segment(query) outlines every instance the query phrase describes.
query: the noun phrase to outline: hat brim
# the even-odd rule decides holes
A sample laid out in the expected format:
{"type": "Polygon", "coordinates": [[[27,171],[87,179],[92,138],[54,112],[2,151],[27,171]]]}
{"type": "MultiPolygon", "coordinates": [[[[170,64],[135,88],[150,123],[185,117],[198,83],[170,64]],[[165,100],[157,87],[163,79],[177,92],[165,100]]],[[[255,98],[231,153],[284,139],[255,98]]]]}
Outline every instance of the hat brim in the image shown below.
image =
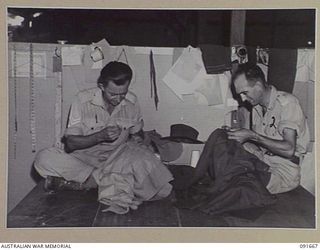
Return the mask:
{"type": "Polygon", "coordinates": [[[204,142],[197,140],[185,137],[177,137],[169,136],[167,137],[163,137],[159,139],[164,140],[168,140],[176,142],[186,143],[195,144],[203,144],[204,142]]]}

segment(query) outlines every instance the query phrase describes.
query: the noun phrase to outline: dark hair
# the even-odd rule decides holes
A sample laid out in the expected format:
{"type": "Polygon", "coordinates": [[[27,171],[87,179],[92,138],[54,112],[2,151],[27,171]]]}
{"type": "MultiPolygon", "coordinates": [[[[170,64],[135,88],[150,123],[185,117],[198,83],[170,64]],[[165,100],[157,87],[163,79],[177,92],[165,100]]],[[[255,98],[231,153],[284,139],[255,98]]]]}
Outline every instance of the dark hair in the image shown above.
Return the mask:
{"type": "Polygon", "coordinates": [[[102,83],[105,87],[108,83],[108,81],[112,80],[116,85],[123,85],[128,81],[130,82],[132,78],[132,70],[129,65],[126,64],[121,62],[114,61],[110,62],[101,70],[100,75],[98,79],[98,83],[102,83]]]}
{"type": "Polygon", "coordinates": [[[247,63],[243,64],[240,64],[235,72],[233,73],[232,78],[232,84],[234,84],[234,80],[240,75],[244,74],[248,82],[254,82],[258,81],[262,82],[264,86],[267,86],[267,82],[266,82],[264,73],[263,72],[260,67],[255,64],[247,63]]]}

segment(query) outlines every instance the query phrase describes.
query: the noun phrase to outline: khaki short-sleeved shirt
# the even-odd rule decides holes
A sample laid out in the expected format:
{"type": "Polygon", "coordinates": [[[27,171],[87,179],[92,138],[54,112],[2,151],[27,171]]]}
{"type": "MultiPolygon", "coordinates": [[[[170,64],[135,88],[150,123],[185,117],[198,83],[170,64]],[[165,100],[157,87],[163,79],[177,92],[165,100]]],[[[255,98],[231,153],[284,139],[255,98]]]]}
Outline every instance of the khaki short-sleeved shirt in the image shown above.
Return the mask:
{"type": "Polygon", "coordinates": [[[125,99],[117,106],[115,108],[111,115],[107,111],[102,95],[102,91],[98,88],[94,88],[79,92],[74,102],[72,103],[69,116],[67,128],[64,134],[71,135],[89,135],[101,130],[107,126],[117,125],[133,134],[141,130],[143,126],[143,122],[139,105],[135,94],[129,91],[127,94],[125,99]]]}
{"type": "MultiPolygon", "coordinates": [[[[284,128],[289,128],[295,130],[297,134],[296,148],[295,155],[299,157],[306,153],[310,138],[307,122],[297,98],[291,94],[277,90],[274,86],[271,86],[271,92],[269,105],[264,117],[262,111],[262,107],[258,105],[253,108],[253,126],[253,130],[262,135],[269,137],[269,138],[283,140],[283,132],[284,128]]],[[[300,167],[289,160],[282,157],[265,154],[263,159],[270,167],[270,171],[272,174],[270,182],[267,188],[273,193],[277,193],[287,191],[296,187],[300,181],[300,167]]],[[[262,149],[263,153],[267,153],[266,150],[262,149]]]]}
{"type": "Polygon", "coordinates": [[[93,167],[97,168],[110,157],[111,154],[121,145],[127,142],[129,134],[133,134],[141,130],[143,126],[143,122],[137,98],[132,92],[128,92],[125,99],[117,106],[116,106],[111,115],[107,112],[102,95],[102,91],[98,88],[94,88],[80,92],[71,106],[67,128],[64,135],[82,135],[86,136],[99,131],[108,126],[119,125],[122,129],[120,136],[113,143],[101,143],[89,148],[77,150],[71,153],[72,156],[93,167]]]}
{"type": "Polygon", "coordinates": [[[271,86],[271,93],[269,105],[266,112],[264,117],[262,111],[262,107],[258,105],[253,108],[253,130],[260,134],[264,135],[270,138],[283,140],[283,132],[284,128],[290,128],[297,131],[297,139],[296,150],[295,155],[299,156],[302,154],[306,153],[307,147],[310,140],[309,131],[306,119],[301,107],[297,98],[291,94],[285,92],[279,91],[273,86],[271,86]]]}

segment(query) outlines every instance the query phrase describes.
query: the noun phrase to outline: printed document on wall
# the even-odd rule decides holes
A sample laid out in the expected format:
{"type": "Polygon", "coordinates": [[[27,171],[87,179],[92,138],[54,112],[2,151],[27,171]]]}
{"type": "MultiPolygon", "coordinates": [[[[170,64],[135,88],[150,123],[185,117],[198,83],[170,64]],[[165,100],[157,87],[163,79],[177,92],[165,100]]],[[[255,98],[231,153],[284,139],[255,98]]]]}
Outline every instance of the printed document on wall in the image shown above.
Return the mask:
{"type": "Polygon", "coordinates": [[[79,46],[73,46],[71,47],[62,47],[61,50],[62,61],[62,65],[66,66],[75,65],[80,65],[82,64],[82,60],[83,52],[81,47],[79,46]]]}
{"type": "Polygon", "coordinates": [[[195,90],[195,96],[198,100],[198,104],[200,101],[200,104],[205,101],[208,106],[223,104],[223,100],[221,92],[220,80],[218,75],[211,75],[204,79],[203,83],[200,87],[195,90]]]}
{"type": "MultiPolygon", "coordinates": [[[[26,52],[18,51],[16,53],[16,76],[19,77],[29,77],[30,75],[30,52],[26,52]]],[[[45,78],[46,76],[47,65],[46,58],[46,53],[44,52],[35,52],[31,55],[33,55],[33,75],[34,77],[38,77],[45,78]]],[[[14,53],[12,53],[12,65],[14,65],[14,53]]],[[[14,71],[12,68],[11,73],[13,77],[14,75],[14,71]]]]}
{"type": "Polygon", "coordinates": [[[180,56],[164,77],[163,80],[168,87],[182,100],[183,100],[182,94],[183,95],[193,94],[195,90],[202,84],[202,78],[206,73],[203,63],[200,50],[190,46],[185,48],[180,56]]]}

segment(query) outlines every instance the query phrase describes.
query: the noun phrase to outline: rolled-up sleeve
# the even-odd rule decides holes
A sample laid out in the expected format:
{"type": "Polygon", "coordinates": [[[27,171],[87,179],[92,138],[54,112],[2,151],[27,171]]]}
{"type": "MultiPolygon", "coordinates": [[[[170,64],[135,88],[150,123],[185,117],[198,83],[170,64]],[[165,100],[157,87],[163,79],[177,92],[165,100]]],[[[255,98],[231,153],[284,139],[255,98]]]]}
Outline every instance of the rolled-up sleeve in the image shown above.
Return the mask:
{"type": "Polygon", "coordinates": [[[65,131],[65,135],[83,135],[83,130],[81,124],[82,120],[81,111],[81,107],[79,98],[75,98],[77,99],[72,103],[68,119],[67,129],[65,131]]]}
{"type": "Polygon", "coordinates": [[[284,128],[288,128],[296,130],[298,136],[305,131],[305,119],[306,119],[304,115],[298,100],[294,98],[290,98],[290,101],[286,103],[286,104],[282,106],[281,119],[279,123],[278,128],[280,134],[283,135],[283,132],[284,128]]]}
{"type": "Polygon", "coordinates": [[[143,128],[144,124],[144,123],[141,112],[140,106],[137,100],[134,105],[133,112],[132,120],[133,126],[129,129],[130,134],[134,134],[138,132],[143,128]]]}

